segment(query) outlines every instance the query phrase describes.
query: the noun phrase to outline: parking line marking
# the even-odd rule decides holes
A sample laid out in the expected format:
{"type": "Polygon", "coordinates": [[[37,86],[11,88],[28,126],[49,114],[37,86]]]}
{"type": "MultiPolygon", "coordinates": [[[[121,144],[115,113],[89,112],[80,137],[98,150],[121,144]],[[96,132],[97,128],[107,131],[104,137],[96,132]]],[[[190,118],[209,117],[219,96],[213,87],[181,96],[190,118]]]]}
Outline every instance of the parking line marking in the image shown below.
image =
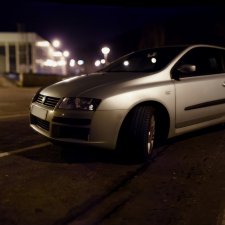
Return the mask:
{"type": "Polygon", "coordinates": [[[52,144],[51,142],[47,142],[43,143],[27,147],[18,149],[13,151],[8,152],[4,152],[0,153],[0,158],[16,154],[24,152],[38,148],[44,147],[48,146],[52,144]]]}
{"type": "Polygon", "coordinates": [[[26,113],[27,114],[23,113],[25,114],[20,114],[10,115],[0,116],[0,119],[7,119],[19,117],[24,117],[30,115],[26,113]]]}

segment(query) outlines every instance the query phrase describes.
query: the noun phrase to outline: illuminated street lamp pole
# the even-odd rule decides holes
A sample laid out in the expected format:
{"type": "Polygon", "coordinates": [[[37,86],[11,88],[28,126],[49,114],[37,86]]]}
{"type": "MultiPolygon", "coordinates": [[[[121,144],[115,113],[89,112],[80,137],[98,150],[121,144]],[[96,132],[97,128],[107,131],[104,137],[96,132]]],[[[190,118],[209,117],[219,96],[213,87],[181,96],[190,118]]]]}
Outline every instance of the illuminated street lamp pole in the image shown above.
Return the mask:
{"type": "Polygon", "coordinates": [[[68,58],[70,54],[71,53],[67,50],[65,50],[64,52],[63,50],[62,56],[63,54],[66,64],[66,70],[68,74],[70,70],[70,68],[69,64],[70,64],[68,60],[70,60],[68,58]]]}
{"type": "Polygon", "coordinates": [[[110,48],[106,47],[103,47],[101,50],[104,56],[105,62],[107,65],[108,63],[108,58],[107,60],[108,56],[109,52],[110,52],[110,48]]]}
{"type": "MultiPolygon", "coordinates": [[[[70,52],[67,50],[66,50],[62,52],[60,51],[54,51],[54,56],[57,57],[61,57],[60,61],[58,60],[59,61],[58,64],[59,65],[63,66],[64,64],[64,69],[63,67],[64,72],[62,73],[66,74],[64,73],[68,73],[69,69],[68,57],[70,56],[70,52]]],[[[57,49],[59,49],[59,48],[61,45],[61,41],[57,39],[54,39],[52,42],[52,46],[57,49]]]]}

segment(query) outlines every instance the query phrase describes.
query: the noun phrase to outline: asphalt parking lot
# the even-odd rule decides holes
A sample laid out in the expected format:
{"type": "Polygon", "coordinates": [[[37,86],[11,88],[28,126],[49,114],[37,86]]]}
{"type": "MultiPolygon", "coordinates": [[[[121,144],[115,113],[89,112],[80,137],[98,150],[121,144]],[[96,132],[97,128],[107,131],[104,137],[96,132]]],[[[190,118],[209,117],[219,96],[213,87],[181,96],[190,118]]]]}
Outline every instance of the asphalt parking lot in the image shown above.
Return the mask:
{"type": "Polygon", "coordinates": [[[225,126],[218,126],[196,132],[171,140],[159,150],[157,157],[148,164],[134,163],[119,160],[115,153],[97,149],[76,149],[72,148],[64,149],[54,146],[50,142],[33,131],[29,126],[29,103],[37,88],[23,88],[8,85],[0,87],[0,161],[0,225],[25,225],[29,224],[36,225],[60,225],[64,224],[77,225],[91,225],[96,224],[113,225],[117,224],[130,225],[162,225],[166,224],[193,225],[220,225],[225,224],[225,163],[225,126]]]}

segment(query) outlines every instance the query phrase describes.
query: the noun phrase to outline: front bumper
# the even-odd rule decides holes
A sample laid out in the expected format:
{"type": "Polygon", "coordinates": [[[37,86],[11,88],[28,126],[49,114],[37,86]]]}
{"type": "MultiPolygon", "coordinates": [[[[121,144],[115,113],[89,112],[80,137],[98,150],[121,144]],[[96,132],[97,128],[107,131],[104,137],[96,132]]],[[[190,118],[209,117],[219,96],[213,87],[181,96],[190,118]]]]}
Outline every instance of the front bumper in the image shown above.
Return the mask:
{"type": "Polygon", "coordinates": [[[117,141],[118,134],[123,120],[127,112],[126,110],[120,110],[88,111],[79,111],[56,109],[51,109],[42,105],[36,103],[32,103],[30,109],[31,107],[30,120],[30,126],[36,131],[40,134],[54,141],[65,143],[70,143],[81,144],[105,148],[108,149],[115,149],[117,141]],[[32,111],[34,107],[42,111],[41,115],[32,111]]]}

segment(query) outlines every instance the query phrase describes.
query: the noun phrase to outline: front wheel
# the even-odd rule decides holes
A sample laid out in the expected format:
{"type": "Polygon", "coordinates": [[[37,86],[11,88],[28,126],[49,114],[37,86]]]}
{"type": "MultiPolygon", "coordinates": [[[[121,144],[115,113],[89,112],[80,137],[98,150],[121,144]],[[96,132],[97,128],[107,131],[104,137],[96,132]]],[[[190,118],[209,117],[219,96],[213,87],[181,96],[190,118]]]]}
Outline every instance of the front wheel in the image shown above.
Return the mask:
{"type": "Polygon", "coordinates": [[[142,160],[147,160],[151,159],[154,155],[154,149],[157,144],[159,131],[158,124],[157,119],[158,121],[156,110],[153,106],[137,106],[128,116],[124,124],[122,131],[121,142],[123,147],[123,151],[126,150],[126,155],[129,154],[137,157],[142,160]]]}

